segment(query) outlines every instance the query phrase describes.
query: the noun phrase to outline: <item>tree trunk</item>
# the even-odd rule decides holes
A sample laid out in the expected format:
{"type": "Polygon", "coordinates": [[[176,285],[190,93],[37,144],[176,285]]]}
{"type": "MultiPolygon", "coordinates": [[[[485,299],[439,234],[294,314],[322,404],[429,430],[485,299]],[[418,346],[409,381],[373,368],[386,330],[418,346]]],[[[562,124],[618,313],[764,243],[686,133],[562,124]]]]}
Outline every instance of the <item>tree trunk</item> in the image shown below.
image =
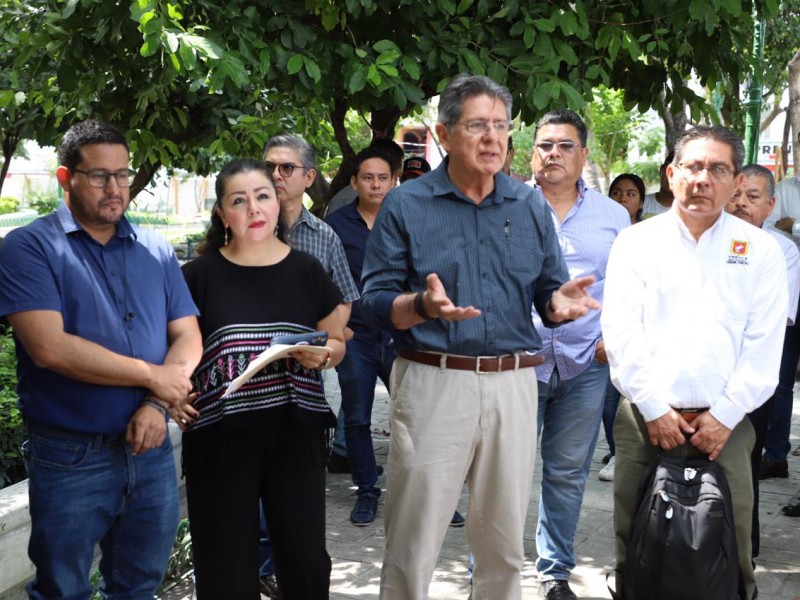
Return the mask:
{"type": "MultiPolygon", "coordinates": [[[[347,103],[342,100],[336,100],[331,116],[331,123],[342,154],[342,162],[336,175],[331,181],[327,196],[326,203],[339,191],[349,184],[354,164],[355,153],[350,143],[345,126],[345,116],[348,109],[347,103]]],[[[397,124],[402,113],[397,107],[389,107],[371,112],[370,127],[372,131],[372,139],[393,139],[397,124]]]]}
{"type": "Polygon", "coordinates": [[[789,158],[788,156],[787,149],[789,144],[791,128],[788,113],[788,107],[786,110],[787,113],[785,118],[781,141],[780,163],[780,172],[776,172],[776,183],[785,178],[788,167],[789,158]]]}
{"type": "Polygon", "coordinates": [[[789,93],[789,104],[787,112],[787,118],[791,124],[792,132],[792,149],[794,169],[794,175],[800,174],[800,49],[788,63],[789,93]]]}
{"type": "Polygon", "coordinates": [[[401,111],[396,107],[392,106],[371,112],[370,126],[373,133],[373,139],[393,139],[398,121],[401,115],[401,111]]]}
{"type": "Polygon", "coordinates": [[[665,95],[662,91],[661,96],[664,106],[662,114],[662,118],[665,126],[665,156],[674,149],[675,144],[677,140],[685,130],[689,121],[686,112],[686,104],[684,100],[680,99],[676,99],[668,106],[665,102],[665,95]]]}
{"type": "Polygon", "coordinates": [[[740,83],[737,77],[731,81],[731,92],[722,94],[722,105],[720,109],[720,114],[722,118],[722,124],[727,127],[736,130],[741,122],[741,110],[742,106],[739,100],[740,94],[740,83]]]}
{"type": "Polygon", "coordinates": [[[333,110],[331,113],[331,123],[333,127],[335,137],[339,145],[342,155],[342,161],[336,176],[332,179],[325,202],[326,204],[336,193],[349,184],[350,178],[354,162],[355,153],[350,143],[345,126],[345,117],[348,109],[348,105],[346,101],[341,99],[336,99],[333,110]]]}
{"type": "Polygon", "coordinates": [[[130,187],[130,196],[131,200],[134,200],[140,191],[141,192],[150,182],[162,165],[161,161],[157,161],[154,165],[147,164],[141,165],[134,178],[130,187]]]}
{"type": "Polygon", "coordinates": [[[3,163],[1,168],[0,166],[0,196],[2,196],[2,189],[8,172],[10,168],[10,163],[15,153],[20,142],[20,137],[14,133],[7,132],[2,140],[2,145],[3,163]]]}

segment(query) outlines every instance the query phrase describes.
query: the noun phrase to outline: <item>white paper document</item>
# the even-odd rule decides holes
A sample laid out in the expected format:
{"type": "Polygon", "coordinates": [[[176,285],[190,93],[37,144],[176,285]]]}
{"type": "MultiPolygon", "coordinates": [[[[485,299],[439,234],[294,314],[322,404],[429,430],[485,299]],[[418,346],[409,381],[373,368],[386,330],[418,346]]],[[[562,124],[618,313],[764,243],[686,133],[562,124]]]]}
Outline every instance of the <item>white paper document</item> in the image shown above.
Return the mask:
{"type": "Polygon", "coordinates": [[[231,382],[222,397],[226,397],[235,392],[245,383],[268,364],[274,361],[287,357],[293,352],[300,350],[304,350],[314,352],[320,354],[332,353],[332,349],[325,346],[317,346],[306,344],[287,345],[285,344],[275,344],[268,348],[252,361],[250,363],[245,371],[231,382]]]}

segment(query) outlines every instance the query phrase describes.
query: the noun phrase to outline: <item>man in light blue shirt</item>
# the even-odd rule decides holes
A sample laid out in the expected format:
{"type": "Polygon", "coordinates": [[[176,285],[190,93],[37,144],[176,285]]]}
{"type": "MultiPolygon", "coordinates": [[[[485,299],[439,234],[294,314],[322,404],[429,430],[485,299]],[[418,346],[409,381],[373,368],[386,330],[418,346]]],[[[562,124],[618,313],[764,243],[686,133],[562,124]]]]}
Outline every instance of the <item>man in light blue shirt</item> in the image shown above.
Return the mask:
{"type": "MultiPolygon", "coordinates": [[[[556,329],[545,328],[538,314],[534,309],[534,322],[542,340],[545,362],[536,368],[539,401],[538,421],[543,469],[536,540],[538,557],[536,566],[542,581],[543,596],[549,600],[569,600],[577,597],[566,583],[575,564],[574,539],[587,477],[598,435],[608,377],[608,366],[601,337],[600,312],[596,311],[579,320],[556,329]]],[[[586,126],[580,117],[572,111],[560,110],[545,114],[537,125],[532,164],[537,186],[547,200],[555,231],[571,277],[594,276],[595,282],[588,290],[591,296],[602,302],[606,263],[613,242],[619,232],[631,223],[628,214],[618,203],[595,191],[587,189],[581,175],[588,152],[586,126]]]]}

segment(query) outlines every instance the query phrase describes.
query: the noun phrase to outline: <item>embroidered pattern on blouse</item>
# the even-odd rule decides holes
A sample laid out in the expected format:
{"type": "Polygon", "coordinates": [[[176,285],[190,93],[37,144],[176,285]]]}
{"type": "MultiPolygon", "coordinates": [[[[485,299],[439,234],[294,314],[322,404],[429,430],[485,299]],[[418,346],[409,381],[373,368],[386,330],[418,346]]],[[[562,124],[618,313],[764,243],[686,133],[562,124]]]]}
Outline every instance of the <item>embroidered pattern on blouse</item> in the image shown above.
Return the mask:
{"type": "Polygon", "coordinates": [[[271,345],[272,339],[277,336],[309,332],[313,329],[292,323],[282,323],[238,324],[223,327],[209,336],[204,345],[204,354],[193,376],[194,389],[201,394],[192,405],[201,413],[193,429],[217,422],[226,415],[293,404],[305,410],[324,413],[330,411],[324,395],[319,371],[305,368],[297,361],[291,358],[281,359],[267,365],[238,390],[226,398],[221,398],[231,381],[240,375],[257,356],[271,345]]]}

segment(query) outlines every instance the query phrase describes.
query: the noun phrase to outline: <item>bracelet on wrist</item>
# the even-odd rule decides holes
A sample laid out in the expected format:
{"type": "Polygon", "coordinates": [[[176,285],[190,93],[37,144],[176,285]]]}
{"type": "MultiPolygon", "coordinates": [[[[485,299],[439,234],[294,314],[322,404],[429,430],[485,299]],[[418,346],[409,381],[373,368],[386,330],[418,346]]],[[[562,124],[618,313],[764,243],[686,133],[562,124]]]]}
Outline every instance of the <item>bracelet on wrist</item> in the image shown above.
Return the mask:
{"type": "Polygon", "coordinates": [[[146,405],[156,409],[165,417],[165,419],[169,417],[169,409],[159,402],[149,397],[147,397],[142,401],[142,405],[146,405]]]}
{"type": "Polygon", "coordinates": [[[422,318],[427,321],[434,319],[434,317],[428,314],[425,309],[424,304],[424,292],[418,292],[415,297],[414,303],[414,307],[416,314],[422,318]]]}

